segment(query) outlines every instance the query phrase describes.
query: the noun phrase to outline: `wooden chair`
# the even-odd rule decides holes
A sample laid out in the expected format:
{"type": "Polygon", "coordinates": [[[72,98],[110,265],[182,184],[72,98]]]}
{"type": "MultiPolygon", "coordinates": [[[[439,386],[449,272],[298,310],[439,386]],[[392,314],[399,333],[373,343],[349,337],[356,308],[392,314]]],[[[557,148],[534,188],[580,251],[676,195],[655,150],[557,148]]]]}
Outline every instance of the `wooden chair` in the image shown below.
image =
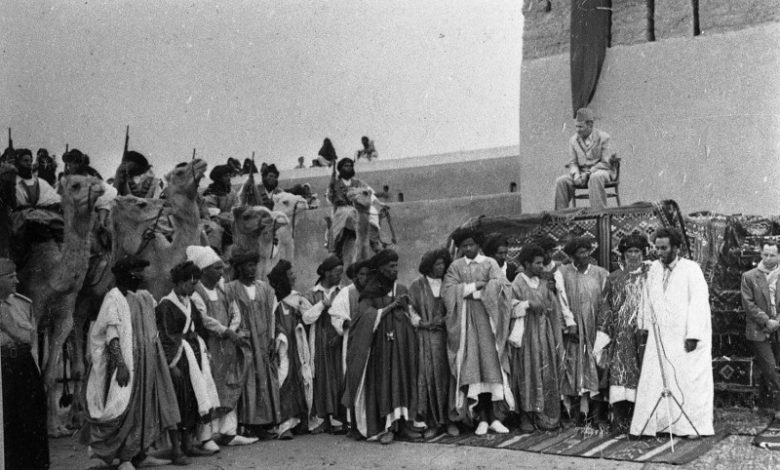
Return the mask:
{"type": "MultiPolygon", "coordinates": [[[[613,168],[615,169],[615,178],[605,184],[605,190],[607,193],[607,201],[610,198],[615,198],[617,206],[621,205],[619,193],[620,172],[621,164],[621,158],[615,156],[612,161],[613,168]],[[613,189],[615,192],[610,193],[608,189],[613,189]]],[[[575,185],[575,193],[572,206],[577,207],[577,200],[589,200],[588,185],[575,185]]]]}

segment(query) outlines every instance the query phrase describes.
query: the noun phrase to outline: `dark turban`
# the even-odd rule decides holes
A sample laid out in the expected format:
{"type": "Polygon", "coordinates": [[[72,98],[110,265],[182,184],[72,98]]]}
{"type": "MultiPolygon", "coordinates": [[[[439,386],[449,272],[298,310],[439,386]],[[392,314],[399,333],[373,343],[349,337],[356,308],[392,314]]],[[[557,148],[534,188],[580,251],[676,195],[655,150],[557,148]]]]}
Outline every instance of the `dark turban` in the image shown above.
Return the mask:
{"type": "Polygon", "coordinates": [[[175,266],[170,270],[171,280],[174,284],[176,284],[194,279],[199,279],[202,271],[191,261],[185,261],[175,266]]]}
{"type": "Polygon", "coordinates": [[[281,258],[268,275],[269,284],[274,289],[277,300],[280,301],[289,295],[292,290],[287,273],[292,268],[292,264],[288,261],[281,258]]]}
{"type": "Polygon", "coordinates": [[[65,163],[70,163],[78,165],[89,165],[89,157],[81,152],[80,150],[73,148],[75,149],[71,149],[62,156],[62,161],[65,163]]]}
{"type": "Polygon", "coordinates": [[[465,240],[470,238],[479,245],[482,241],[483,237],[480,231],[473,227],[465,227],[456,229],[452,234],[452,238],[456,246],[460,246],[465,240]]]}
{"type": "Polygon", "coordinates": [[[119,274],[128,273],[134,270],[144,268],[150,265],[150,262],[146,260],[133,255],[128,255],[116,262],[112,268],[112,273],[119,274]]]}
{"type": "Polygon", "coordinates": [[[272,173],[276,174],[277,178],[278,178],[280,174],[276,166],[273,163],[268,165],[263,165],[261,169],[261,176],[264,177],[268,174],[272,173]]]}
{"type": "Polygon", "coordinates": [[[250,174],[254,174],[258,173],[257,168],[255,164],[250,158],[246,158],[244,161],[243,167],[241,173],[249,175],[250,174]]]}
{"type": "Polygon", "coordinates": [[[233,171],[230,166],[226,165],[217,165],[210,171],[209,178],[213,181],[218,181],[226,175],[230,175],[233,171]]]}
{"type": "Polygon", "coordinates": [[[573,257],[577,251],[581,248],[585,248],[591,250],[593,246],[591,239],[583,237],[578,237],[571,240],[565,245],[563,250],[569,257],[573,257]]]}
{"type": "Polygon", "coordinates": [[[141,153],[134,151],[128,151],[122,160],[133,164],[128,168],[128,173],[130,177],[133,177],[141,175],[147,172],[151,167],[147,159],[141,153]]]}
{"type": "Polygon", "coordinates": [[[504,235],[499,233],[495,233],[488,236],[484,243],[482,247],[483,252],[486,256],[493,257],[501,246],[508,246],[508,238],[504,235]]]}
{"type": "Polygon", "coordinates": [[[230,264],[234,267],[239,267],[244,264],[249,263],[255,263],[259,262],[259,253],[252,251],[244,251],[236,250],[232,255],[230,259],[230,264]]]}
{"type": "Polygon", "coordinates": [[[25,156],[29,156],[32,157],[32,153],[30,149],[20,148],[22,149],[15,149],[14,152],[14,158],[17,163],[21,160],[21,158],[25,156]]]}
{"type": "Polygon", "coordinates": [[[337,171],[341,171],[344,165],[344,164],[348,163],[348,162],[353,164],[354,166],[354,162],[352,159],[348,158],[345,157],[340,160],[339,161],[337,165],[337,171]]]}
{"type": "Polygon", "coordinates": [[[429,276],[432,272],[434,264],[441,258],[445,264],[445,272],[451,262],[451,256],[448,250],[444,248],[428,251],[422,256],[418,271],[425,276],[429,276]]]}
{"type": "Polygon", "coordinates": [[[332,255],[327,258],[318,266],[317,271],[317,275],[321,277],[325,275],[329,271],[339,266],[343,266],[343,261],[335,255],[332,255]]]}
{"type": "Polygon", "coordinates": [[[625,254],[626,251],[631,248],[637,248],[644,253],[647,249],[649,247],[649,243],[647,239],[642,233],[634,232],[625,237],[621,239],[618,245],[618,250],[621,254],[625,254]]]}
{"type": "Polygon", "coordinates": [[[332,144],[331,140],[329,138],[325,138],[321,147],[318,153],[318,155],[322,157],[329,162],[335,162],[338,158],[335,149],[332,144]]]}
{"type": "Polygon", "coordinates": [[[399,260],[399,256],[394,250],[390,249],[384,249],[374,255],[371,259],[370,265],[374,269],[378,269],[383,266],[391,262],[399,260]]]}

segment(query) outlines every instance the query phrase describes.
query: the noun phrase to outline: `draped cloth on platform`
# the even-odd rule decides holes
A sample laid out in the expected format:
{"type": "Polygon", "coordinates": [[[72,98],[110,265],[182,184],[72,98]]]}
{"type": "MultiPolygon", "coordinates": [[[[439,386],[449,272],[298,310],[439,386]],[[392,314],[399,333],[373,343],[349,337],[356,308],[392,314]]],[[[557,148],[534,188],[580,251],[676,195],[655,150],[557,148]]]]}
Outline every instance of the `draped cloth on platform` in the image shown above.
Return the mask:
{"type": "Polygon", "coordinates": [[[610,40],[611,14],[611,0],[571,0],[571,9],[570,69],[573,115],[580,108],[587,106],[593,97],[610,40]]]}

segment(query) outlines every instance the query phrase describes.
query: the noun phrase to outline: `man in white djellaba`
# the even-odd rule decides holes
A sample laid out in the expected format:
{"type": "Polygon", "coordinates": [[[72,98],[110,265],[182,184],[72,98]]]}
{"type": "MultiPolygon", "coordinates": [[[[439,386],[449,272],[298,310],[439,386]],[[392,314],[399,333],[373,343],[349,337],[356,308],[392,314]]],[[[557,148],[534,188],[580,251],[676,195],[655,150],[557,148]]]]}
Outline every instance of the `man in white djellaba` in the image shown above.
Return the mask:
{"type": "Polygon", "coordinates": [[[700,267],[693,261],[678,256],[683,241],[682,234],[674,228],[661,228],[656,233],[655,244],[659,257],[650,267],[647,281],[649,309],[644,309],[651,318],[645,318],[643,323],[649,330],[637,392],[635,408],[630,431],[630,435],[653,435],[666,433],[693,438],[714,434],[713,423],[713,408],[714,388],[711,361],[711,324],[708,287],[700,267]],[[662,397],[664,387],[661,363],[669,391],[674,397],[662,397]],[[659,339],[660,352],[656,342],[656,331],[659,339]],[[654,320],[658,329],[652,327],[654,320]]]}

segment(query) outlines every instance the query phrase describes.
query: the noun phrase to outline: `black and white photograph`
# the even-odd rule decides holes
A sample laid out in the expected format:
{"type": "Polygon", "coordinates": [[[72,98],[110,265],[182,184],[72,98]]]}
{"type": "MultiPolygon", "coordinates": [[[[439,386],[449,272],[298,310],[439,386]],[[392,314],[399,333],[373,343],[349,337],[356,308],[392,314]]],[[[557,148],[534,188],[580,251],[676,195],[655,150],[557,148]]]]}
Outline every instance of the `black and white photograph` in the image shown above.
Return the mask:
{"type": "Polygon", "coordinates": [[[775,0],[276,0],[29,0],[0,6],[0,470],[269,469],[606,469],[656,470],[767,469],[780,467],[780,7],[775,0]]]}

